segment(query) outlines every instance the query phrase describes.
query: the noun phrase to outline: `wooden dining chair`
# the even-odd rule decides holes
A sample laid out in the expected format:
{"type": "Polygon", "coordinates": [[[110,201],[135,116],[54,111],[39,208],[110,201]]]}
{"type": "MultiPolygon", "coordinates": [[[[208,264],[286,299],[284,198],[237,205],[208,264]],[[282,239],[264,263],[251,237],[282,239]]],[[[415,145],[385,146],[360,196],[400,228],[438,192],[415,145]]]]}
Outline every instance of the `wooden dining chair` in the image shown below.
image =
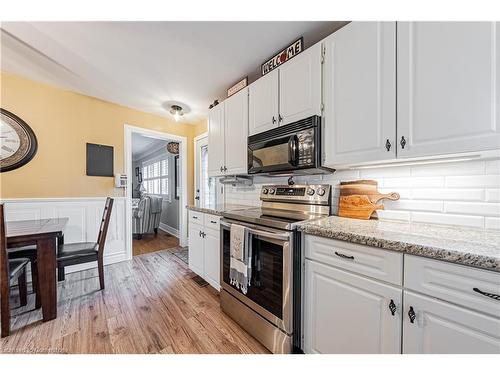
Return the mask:
{"type": "Polygon", "coordinates": [[[57,260],[57,266],[59,274],[58,279],[60,280],[64,280],[65,267],[80,264],[97,261],[98,267],[100,289],[105,289],[104,280],[104,269],[103,264],[104,248],[114,199],[107,197],[102,219],[100,225],[97,242],[91,242],[64,244],[58,245],[57,260]]]}
{"type": "Polygon", "coordinates": [[[7,251],[9,260],[18,259],[28,259],[30,264],[32,284],[32,289],[35,296],[35,308],[37,309],[41,307],[40,294],[38,290],[38,276],[37,253],[37,249],[36,245],[28,245],[20,247],[12,248],[8,248],[7,251]]]}
{"type": "Polygon", "coordinates": [[[14,259],[8,259],[5,228],[4,209],[4,205],[0,203],[0,313],[1,337],[7,337],[10,333],[10,290],[11,280],[15,280],[17,277],[18,282],[20,303],[21,307],[27,305],[27,290],[26,267],[29,263],[29,259],[24,258],[14,259]]]}

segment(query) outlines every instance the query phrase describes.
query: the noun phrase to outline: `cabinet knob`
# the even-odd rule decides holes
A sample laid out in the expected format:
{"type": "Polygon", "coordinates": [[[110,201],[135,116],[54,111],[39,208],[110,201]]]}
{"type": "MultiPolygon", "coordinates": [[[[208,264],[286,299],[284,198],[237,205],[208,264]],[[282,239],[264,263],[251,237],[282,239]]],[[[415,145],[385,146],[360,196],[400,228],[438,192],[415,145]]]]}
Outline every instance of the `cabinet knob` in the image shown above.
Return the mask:
{"type": "Polygon", "coordinates": [[[408,316],[411,324],[412,323],[413,324],[415,320],[416,316],[416,315],[412,306],[411,305],[408,312],[408,316]]]}
{"type": "Polygon", "coordinates": [[[404,149],[407,142],[404,136],[402,136],[400,142],[401,148],[404,149]]]}
{"type": "Polygon", "coordinates": [[[272,123],[275,124],[276,122],[276,120],[274,116],[272,118],[272,123]]]}
{"type": "Polygon", "coordinates": [[[278,119],[279,122],[282,122],[283,120],[282,116],[279,114],[278,119]]]}
{"type": "Polygon", "coordinates": [[[390,313],[391,311],[392,316],[394,316],[396,311],[396,305],[393,300],[394,299],[391,299],[388,308],[389,306],[390,313]]]}
{"type": "Polygon", "coordinates": [[[387,151],[390,151],[392,145],[391,144],[389,139],[387,139],[385,145],[387,151]]]}
{"type": "Polygon", "coordinates": [[[224,170],[222,166],[220,168],[220,172],[223,172],[224,170]]]}
{"type": "Polygon", "coordinates": [[[228,171],[227,170],[227,167],[225,165],[224,167],[224,172],[228,171]]]}

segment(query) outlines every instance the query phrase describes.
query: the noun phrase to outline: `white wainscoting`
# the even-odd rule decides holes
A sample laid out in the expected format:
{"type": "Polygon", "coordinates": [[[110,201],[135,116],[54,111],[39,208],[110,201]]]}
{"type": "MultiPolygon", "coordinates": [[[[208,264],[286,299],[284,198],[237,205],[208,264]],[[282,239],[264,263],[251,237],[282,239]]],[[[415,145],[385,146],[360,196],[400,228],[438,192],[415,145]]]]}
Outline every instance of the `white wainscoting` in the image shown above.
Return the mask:
{"type": "MultiPolygon", "coordinates": [[[[64,237],[65,243],[84,242],[92,242],[96,241],[105,203],[106,197],[93,197],[89,198],[38,198],[16,199],[3,199],[1,203],[5,203],[5,212],[7,221],[67,217],[69,220],[64,231],[64,237]]],[[[127,260],[125,240],[125,197],[115,197],[105,247],[104,260],[105,264],[109,264],[127,260]]],[[[79,270],[97,267],[97,262],[68,267],[66,272],[74,272],[79,270]]]]}

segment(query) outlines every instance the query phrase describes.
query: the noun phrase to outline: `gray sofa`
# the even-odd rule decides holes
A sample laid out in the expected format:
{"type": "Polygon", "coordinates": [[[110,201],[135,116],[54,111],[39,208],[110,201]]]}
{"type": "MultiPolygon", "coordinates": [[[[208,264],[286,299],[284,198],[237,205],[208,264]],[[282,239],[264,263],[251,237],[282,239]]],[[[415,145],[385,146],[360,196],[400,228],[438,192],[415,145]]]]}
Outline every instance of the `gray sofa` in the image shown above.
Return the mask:
{"type": "Polygon", "coordinates": [[[133,233],[136,238],[141,239],[143,234],[152,232],[157,233],[159,226],[162,208],[162,197],[160,196],[147,194],[141,198],[137,206],[133,210],[133,220],[132,224],[133,228],[133,233]]]}

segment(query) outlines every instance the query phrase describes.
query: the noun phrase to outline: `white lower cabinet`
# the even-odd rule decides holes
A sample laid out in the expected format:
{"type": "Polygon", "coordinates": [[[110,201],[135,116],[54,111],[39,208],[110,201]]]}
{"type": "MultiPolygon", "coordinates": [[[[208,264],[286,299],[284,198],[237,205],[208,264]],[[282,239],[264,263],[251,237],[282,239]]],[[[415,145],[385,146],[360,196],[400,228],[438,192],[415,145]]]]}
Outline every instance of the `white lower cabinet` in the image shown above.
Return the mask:
{"type": "Polygon", "coordinates": [[[188,249],[189,257],[189,268],[198,275],[203,276],[204,261],[203,240],[202,234],[203,227],[190,222],[189,229],[189,251],[188,249]]]}
{"type": "Polygon", "coordinates": [[[461,307],[416,293],[404,291],[404,308],[405,314],[403,328],[403,353],[414,354],[487,354],[491,353],[500,354],[500,319],[461,307]]]}
{"type": "Polygon", "coordinates": [[[500,354],[500,302],[497,297],[500,293],[500,273],[406,254],[403,261],[396,261],[392,258],[401,254],[371,247],[307,235],[304,242],[306,255],[303,306],[303,329],[304,335],[303,350],[307,353],[425,353],[432,354],[493,353],[500,354]],[[373,252],[373,265],[369,266],[366,255],[373,252]],[[404,278],[391,276],[404,274],[404,278]],[[396,272],[395,267],[400,267],[400,273],[396,272]]]}
{"type": "Polygon", "coordinates": [[[213,287],[217,290],[220,290],[220,231],[218,227],[219,217],[214,215],[207,214],[191,211],[189,222],[189,268],[194,272],[203,278],[213,287]]]}
{"type": "Polygon", "coordinates": [[[377,353],[396,354],[401,352],[401,307],[402,289],[392,286],[310,260],[306,260],[305,268],[304,349],[306,353],[377,353]]]}

